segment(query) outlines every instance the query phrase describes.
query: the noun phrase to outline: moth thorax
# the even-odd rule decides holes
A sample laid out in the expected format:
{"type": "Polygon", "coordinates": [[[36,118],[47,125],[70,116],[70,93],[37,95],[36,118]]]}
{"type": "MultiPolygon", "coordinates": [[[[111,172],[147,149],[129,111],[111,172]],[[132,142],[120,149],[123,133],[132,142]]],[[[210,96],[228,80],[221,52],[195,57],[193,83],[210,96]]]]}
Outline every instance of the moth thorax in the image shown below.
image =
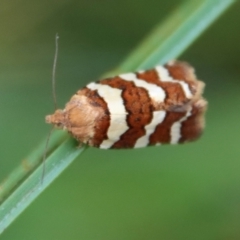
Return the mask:
{"type": "Polygon", "coordinates": [[[46,123],[52,124],[56,127],[61,128],[63,128],[67,125],[66,124],[65,112],[62,110],[59,109],[55,111],[55,113],[51,115],[47,115],[45,119],[46,121],[46,123]]]}

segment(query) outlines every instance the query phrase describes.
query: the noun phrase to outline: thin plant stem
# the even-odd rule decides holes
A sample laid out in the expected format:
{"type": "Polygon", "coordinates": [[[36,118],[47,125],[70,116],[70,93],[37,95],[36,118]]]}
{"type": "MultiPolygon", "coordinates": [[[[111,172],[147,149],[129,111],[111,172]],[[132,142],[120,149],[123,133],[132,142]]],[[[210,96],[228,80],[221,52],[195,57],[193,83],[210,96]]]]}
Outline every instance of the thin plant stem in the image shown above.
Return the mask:
{"type": "MultiPolygon", "coordinates": [[[[178,57],[195,39],[219,17],[230,5],[234,3],[234,0],[226,0],[214,1],[210,0],[196,1],[189,0],[184,2],[162,23],[155,28],[152,32],[139,46],[116,70],[105,75],[114,75],[122,72],[131,71],[143,68],[148,68],[160,63],[164,63],[171,59],[178,57]]],[[[76,141],[74,140],[65,133],[53,133],[53,135],[50,142],[46,160],[46,169],[43,183],[41,182],[42,164],[42,156],[44,149],[45,142],[40,145],[24,162],[7,177],[0,186],[0,199],[2,203],[0,206],[0,233],[4,231],[35,198],[39,196],[43,191],[63,171],[86,149],[86,145],[81,148],[76,148],[76,141]]]]}

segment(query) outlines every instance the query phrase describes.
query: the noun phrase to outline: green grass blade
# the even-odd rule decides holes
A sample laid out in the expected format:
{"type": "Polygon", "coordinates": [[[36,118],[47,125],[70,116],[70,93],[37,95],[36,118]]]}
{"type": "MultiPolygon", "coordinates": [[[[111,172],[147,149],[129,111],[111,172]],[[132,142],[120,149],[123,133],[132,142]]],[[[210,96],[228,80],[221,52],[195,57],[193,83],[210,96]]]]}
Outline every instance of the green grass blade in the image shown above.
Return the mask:
{"type": "Polygon", "coordinates": [[[3,203],[0,207],[0,228],[1,232],[28,206],[56,177],[73,162],[76,157],[80,155],[86,147],[84,146],[81,148],[76,149],[76,141],[69,136],[53,153],[49,155],[47,160],[45,164],[45,174],[42,180],[42,166],[35,169],[26,180],[21,183],[3,203]]]}
{"type": "Polygon", "coordinates": [[[162,64],[168,61],[176,58],[205,30],[232,4],[234,3],[234,0],[225,0],[215,1],[209,0],[193,1],[186,1],[181,5],[171,14],[168,17],[164,22],[159,24],[152,32],[126,60],[118,69],[119,72],[128,71],[139,69],[150,68],[158,64],[162,64]]]}
{"type": "MultiPolygon", "coordinates": [[[[45,150],[46,141],[43,141],[38,147],[23,160],[21,165],[20,165],[15,169],[11,173],[6,180],[1,183],[0,188],[0,202],[3,202],[6,197],[12,192],[16,185],[20,183],[29,175],[33,172],[36,167],[42,163],[43,153],[45,150]]],[[[63,131],[55,131],[52,135],[50,141],[49,140],[48,151],[49,153],[54,151],[60,144],[63,141],[67,138],[67,134],[63,131]]],[[[1,215],[1,210],[0,212],[0,217],[1,215]]]]}
{"type": "MultiPolygon", "coordinates": [[[[168,18],[165,22],[161,23],[152,33],[129,57],[114,73],[122,72],[151,67],[159,63],[163,63],[178,56],[223,12],[235,1],[227,0],[213,1],[209,0],[201,1],[194,1],[190,0],[182,3],[168,18]]],[[[3,201],[0,207],[0,233],[4,231],[31,202],[75,159],[82,153],[85,147],[77,149],[75,141],[69,137],[67,139],[65,133],[60,133],[61,137],[56,135],[59,133],[55,133],[51,141],[48,156],[46,160],[46,168],[44,182],[41,181],[42,169],[41,156],[44,150],[45,142],[31,154],[23,164],[13,171],[5,181],[0,185],[0,200],[3,201]]]]}

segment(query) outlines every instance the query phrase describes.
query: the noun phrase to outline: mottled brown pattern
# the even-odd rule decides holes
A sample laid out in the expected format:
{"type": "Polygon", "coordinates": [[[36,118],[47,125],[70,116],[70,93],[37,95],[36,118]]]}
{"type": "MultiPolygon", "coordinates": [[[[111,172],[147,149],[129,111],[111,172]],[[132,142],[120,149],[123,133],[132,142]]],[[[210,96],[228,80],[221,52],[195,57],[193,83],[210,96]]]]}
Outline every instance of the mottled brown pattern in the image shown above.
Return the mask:
{"type": "Polygon", "coordinates": [[[193,104],[191,114],[183,123],[182,121],[181,133],[181,137],[179,141],[179,143],[185,143],[183,142],[193,141],[200,137],[204,128],[205,123],[204,122],[204,114],[206,110],[206,104],[205,100],[201,100],[193,104]]]}
{"type": "Polygon", "coordinates": [[[168,70],[171,77],[178,80],[181,80],[189,84],[191,90],[193,94],[196,92],[196,76],[194,72],[194,70],[192,66],[185,62],[176,61],[172,61],[164,65],[168,70]]]}
{"type": "Polygon", "coordinates": [[[150,135],[150,145],[154,145],[158,143],[164,144],[169,143],[170,143],[171,139],[170,132],[172,126],[175,122],[180,120],[180,119],[186,115],[186,112],[167,112],[164,121],[157,126],[155,131],[154,133],[150,135]]]}
{"type": "Polygon", "coordinates": [[[145,130],[144,127],[151,121],[152,117],[152,107],[150,99],[146,90],[142,88],[136,86],[131,82],[125,81],[118,77],[113,78],[100,81],[101,84],[105,84],[110,86],[114,88],[122,89],[122,95],[124,102],[126,110],[128,113],[127,117],[127,121],[129,128],[121,137],[120,140],[115,143],[111,148],[132,148],[137,140],[139,138],[145,134],[145,130]]]}
{"type": "Polygon", "coordinates": [[[46,116],[46,122],[54,124],[58,128],[66,129],[69,133],[81,143],[85,143],[90,145],[98,147],[102,140],[107,137],[106,133],[109,123],[109,116],[108,109],[106,105],[103,100],[99,97],[96,91],[92,91],[86,88],[83,88],[77,92],[77,94],[73,95],[69,102],[66,105],[64,110],[56,110],[54,114],[46,116]]]}
{"type": "MultiPolygon", "coordinates": [[[[160,87],[165,91],[166,97],[164,103],[164,109],[172,108],[174,106],[179,106],[186,103],[188,101],[189,101],[186,97],[184,92],[180,84],[171,82],[164,82],[160,81],[159,77],[157,73],[153,68],[152,70],[148,70],[141,73],[136,73],[136,76],[140,79],[144,80],[147,82],[155,84],[160,87]]],[[[155,110],[160,110],[162,109],[162,105],[160,105],[160,108],[156,108],[155,110]]]]}
{"type": "Polygon", "coordinates": [[[95,122],[94,131],[94,135],[92,139],[91,138],[92,146],[99,147],[102,141],[108,138],[107,136],[107,132],[110,122],[110,114],[108,109],[107,104],[99,95],[96,90],[94,91],[91,90],[87,88],[85,88],[81,90],[76,94],[82,94],[87,96],[89,100],[89,103],[96,108],[104,109],[104,114],[95,122]]]}
{"type": "Polygon", "coordinates": [[[160,86],[159,83],[158,75],[154,69],[149,69],[151,70],[147,70],[142,72],[136,72],[137,79],[138,78],[144,80],[149,83],[152,83],[157,85],[160,86]]]}
{"type": "MultiPolygon", "coordinates": [[[[151,122],[154,110],[166,110],[166,116],[162,123],[158,124],[153,134],[150,135],[150,145],[154,145],[158,143],[170,143],[171,139],[170,133],[172,125],[186,115],[187,110],[192,106],[192,111],[190,116],[185,121],[181,122],[181,136],[179,143],[195,140],[200,136],[204,126],[204,114],[206,109],[207,103],[202,97],[202,92],[205,84],[197,80],[192,67],[185,62],[172,61],[165,65],[173,79],[180,80],[188,83],[193,94],[192,99],[187,99],[180,84],[172,82],[162,82],[154,69],[146,71],[140,73],[136,73],[137,78],[144,80],[149,83],[155,84],[163,89],[166,94],[166,100],[162,103],[157,103],[150,99],[147,90],[140,87],[136,87],[134,83],[130,81],[126,81],[118,77],[111,78],[102,80],[97,83],[104,84],[122,90],[122,99],[127,112],[127,122],[129,129],[120,136],[120,140],[113,144],[112,148],[133,148],[137,140],[146,134],[145,130],[145,126],[151,122]]],[[[51,123],[60,128],[68,130],[79,142],[87,143],[91,146],[99,147],[104,140],[108,138],[107,133],[110,123],[110,115],[107,103],[99,95],[97,90],[93,91],[85,87],[77,92],[66,105],[65,110],[56,110],[55,113],[46,117],[46,122],[51,123]]]]}

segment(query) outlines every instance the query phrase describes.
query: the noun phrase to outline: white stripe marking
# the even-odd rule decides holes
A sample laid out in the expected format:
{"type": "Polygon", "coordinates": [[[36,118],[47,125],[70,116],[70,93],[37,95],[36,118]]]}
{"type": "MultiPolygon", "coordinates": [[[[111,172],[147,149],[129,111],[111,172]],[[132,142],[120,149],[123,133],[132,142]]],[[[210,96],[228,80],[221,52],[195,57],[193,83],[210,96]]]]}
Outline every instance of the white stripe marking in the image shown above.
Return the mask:
{"type": "Polygon", "coordinates": [[[128,130],[128,126],[126,120],[127,113],[121,96],[122,90],[117,89],[111,87],[107,85],[99,84],[93,82],[89,84],[88,83],[87,87],[92,90],[97,90],[99,95],[102,97],[107,104],[109,112],[110,112],[110,125],[107,132],[108,139],[103,141],[99,147],[105,149],[110,148],[113,144],[119,140],[121,135],[128,130]]]}
{"type": "Polygon", "coordinates": [[[135,82],[134,83],[137,87],[141,87],[146,89],[147,90],[150,97],[151,98],[156,101],[159,102],[164,102],[166,95],[164,90],[160,87],[155,84],[148,83],[144,80],[142,80],[136,77],[137,76],[133,73],[129,73],[125,74],[122,74],[118,76],[124,80],[129,81],[135,82]]]}
{"type": "Polygon", "coordinates": [[[145,127],[146,132],[144,136],[143,136],[137,140],[134,147],[136,148],[143,147],[147,146],[149,143],[149,137],[155,130],[157,125],[161,123],[164,119],[166,115],[166,111],[154,111],[153,113],[153,117],[151,122],[147,125],[145,127]]]}
{"type": "Polygon", "coordinates": [[[172,78],[169,74],[169,72],[165,67],[161,66],[158,66],[155,68],[157,72],[160,79],[160,81],[164,82],[168,81],[166,82],[174,82],[179,83],[182,87],[186,97],[190,99],[193,96],[189,88],[189,85],[185,82],[181,80],[177,80],[172,78]]]}
{"type": "Polygon", "coordinates": [[[173,144],[177,144],[179,141],[181,137],[181,132],[182,122],[186,120],[190,115],[191,117],[191,112],[192,108],[190,108],[186,113],[186,115],[172,125],[170,133],[171,138],[171,142],[169,143],[173,144]]]}

